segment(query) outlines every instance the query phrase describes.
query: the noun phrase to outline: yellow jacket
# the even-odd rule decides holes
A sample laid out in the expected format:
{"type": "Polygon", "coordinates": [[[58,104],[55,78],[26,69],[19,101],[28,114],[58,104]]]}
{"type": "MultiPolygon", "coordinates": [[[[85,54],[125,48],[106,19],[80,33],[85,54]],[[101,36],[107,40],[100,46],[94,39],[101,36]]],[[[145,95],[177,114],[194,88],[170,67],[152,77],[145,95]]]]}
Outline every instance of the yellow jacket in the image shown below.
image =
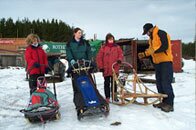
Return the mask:
{"type": "Polygon", "coordinates": [[[165,31],[161,30],[160,31],[156,25],[153,29],[152,36],[149,40],[149,48],[145,51],[145,55],[148,56],[150,56],[151,54],[154,63],[157,64],[161,63],[162,62],[166,62],[171,61],[172,63],[173,59],[171,47],[171,44],[170,37],[165,31]]]}

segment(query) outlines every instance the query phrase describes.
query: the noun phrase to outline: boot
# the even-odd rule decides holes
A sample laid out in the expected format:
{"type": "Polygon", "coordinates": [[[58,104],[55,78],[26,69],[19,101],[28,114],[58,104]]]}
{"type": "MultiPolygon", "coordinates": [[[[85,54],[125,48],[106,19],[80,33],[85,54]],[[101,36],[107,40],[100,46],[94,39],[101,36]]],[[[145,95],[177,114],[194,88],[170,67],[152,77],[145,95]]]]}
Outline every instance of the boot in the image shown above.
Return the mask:
{"type": "Polygon", "coordinates": [[[115,102],[119,102],[118,98],[116,96],[114,99],[115,102]]]}
{"type": "Polygon", "coordinates": [[[164,104],[165,103],[161,102],[157,104],[153,104],[153,107],[157,108],[161,108],[164,104]]]}
{"type": "Polygon", "coordinates": [[[110,98],[107,98],[105,99],[108,104],[109,104],[110,100],[110,98]]]}
{"type": "Polygon", "coordinates": [[[170,112],[174,111],[174,109],[172,105],[165,104],[165,106],[164,104],[161,108],[162,111],[166,112],[170,112]]]}

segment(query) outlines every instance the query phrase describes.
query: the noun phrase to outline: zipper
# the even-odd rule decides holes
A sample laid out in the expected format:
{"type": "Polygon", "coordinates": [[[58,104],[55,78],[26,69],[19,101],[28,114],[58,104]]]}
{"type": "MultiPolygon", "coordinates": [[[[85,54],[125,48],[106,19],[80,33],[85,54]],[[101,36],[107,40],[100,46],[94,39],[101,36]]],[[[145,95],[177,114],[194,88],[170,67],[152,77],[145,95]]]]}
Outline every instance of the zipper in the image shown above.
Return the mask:
{"type": "MultiPolygon", "coordinates": [[[[38,63],[40,63],[40,58],[38,52],[39,47],[38,49],[37,47],[36,51],[38,59],[38,63]]],[[[41,64],[39,68],[40,73],[41,75],[41,64]]]]}

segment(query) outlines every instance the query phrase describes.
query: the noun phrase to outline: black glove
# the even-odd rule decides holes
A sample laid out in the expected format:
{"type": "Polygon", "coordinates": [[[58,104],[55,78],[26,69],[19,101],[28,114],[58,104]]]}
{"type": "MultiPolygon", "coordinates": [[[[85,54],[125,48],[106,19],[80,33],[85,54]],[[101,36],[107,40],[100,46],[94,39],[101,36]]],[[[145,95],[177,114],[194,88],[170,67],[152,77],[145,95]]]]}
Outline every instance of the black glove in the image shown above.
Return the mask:
{"type": "Polygon", "coordinates": [[[100,72],[104,72],[104,71],[103,67],[101,70],[100,68],[100,72]]]}
{"type": "Polygon", "coordinates": [[[36,68],[39,68],[40,66],[40,64],[36,62],[37,63],[35,63],[32,65],[36,68]]]}
{"type": "Polygon", "coordinates": [[[117,63],[120,64],[123,62],[121,60],[117,60],[117,63]]]}
{"type": "Polygon", "coordinates": [[[45,74],[48,74],[49,70],[49,68],[47,66],[45,69],[45,74]]]}
{"type": "Polygon", "coordinates": [[[95,62],[91,62],[91,67],[95,69],[96,67],[97,69],[97,67],[95,62]]]}

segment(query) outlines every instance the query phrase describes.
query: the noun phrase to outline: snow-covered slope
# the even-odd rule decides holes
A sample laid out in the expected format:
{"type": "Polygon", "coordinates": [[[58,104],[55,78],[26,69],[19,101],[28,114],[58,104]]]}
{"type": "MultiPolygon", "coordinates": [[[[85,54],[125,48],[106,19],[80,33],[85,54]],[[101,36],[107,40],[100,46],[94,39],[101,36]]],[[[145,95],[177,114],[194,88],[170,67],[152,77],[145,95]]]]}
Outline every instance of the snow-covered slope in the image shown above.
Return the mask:
{"type": "MultiPolygon", "coordinates": [[[[16,68],[4,69],[0,70],[0,130],[20,130],[25,129],[40,130],[44,129],[49,130],[91,130],[145,130],[195,130],[195,61],[191,60],[185,60],[184,72],[174,74],[176,83],[173,84],[175,95],[175,108],[174,112],[167,113],[163,112],[159,109],[156,109],[151,106],[142,106],[134,104],[130,104],[126,106],[117,106],[110,103],[110,113],[108,117],[102,116],[100,115],[86,118],[81,121],[78,121],[76,115],[75,107],[72,101],[73,95],[71,83],[71,79],[67,78],[64,82],[60,83],[56,83],[58,100],[61,106],[60,110],[61,116],[61,120],[51,121],[44,124],[39,123],[37,124],[32,124],[27,121],[19,111],[26,106],[29,99],[29,92],[28,83],[25,79],[25,70],[21,68],[17,69],[16,68]],[[116,126],[111,126],[110,124],[117,121],[121,122],[123,124],[116,126]]],[[[96,79],[98,86],[99,91],[103,94],[103,79],[101,73],[96,73],[96,79]]],[[[153,84],[145,84],[155,90],[156,90],[155,85],[153,84]]],[[[48,85],[52,91],[52,84],[48,84],[48,85]]]]}

